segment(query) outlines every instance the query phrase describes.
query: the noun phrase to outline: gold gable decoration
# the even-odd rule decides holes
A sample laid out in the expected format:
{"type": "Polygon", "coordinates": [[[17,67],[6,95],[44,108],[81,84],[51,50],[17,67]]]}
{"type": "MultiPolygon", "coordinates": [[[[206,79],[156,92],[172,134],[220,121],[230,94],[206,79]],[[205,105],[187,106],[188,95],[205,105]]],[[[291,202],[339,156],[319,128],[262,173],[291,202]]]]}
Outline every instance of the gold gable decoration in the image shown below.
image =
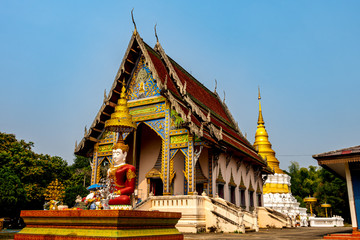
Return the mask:
{"type": "Polygon", "coordinates": [[[221,168],[219,168],[219,174],[216,180],[216,184],[217,183],[225,184],[226,183],[222,175],[221,168]]]}
{"type": "Polygon", "coordinates": [[[247,189],[244,183],[243,178],[241,175],[241,181],[240,182],[239,189],[244,190],[246,190],[247,189]]]}
{"type": "Polygon", "coordinates": [[[234,180],[233,175],[231,170],[231,176],[230,180],[228,184],[229,186],[236,187],[237,186],[234,180]]]}
{"type": "Polygon", "coordinates": [[[252,192],[256,191],[255,190],[252,185],[251,181],[250,179],[249,189],[248,190],[252,192]]]}
{"type": "Polygon", "coordinates": [[[196,182],[197,183],[204,183],[208,182],[208,180],[203,173],[201,166],[199,161],[198,160],[195,166],[196,182]]]}
{"type": "Polygon", "coordinates": [[[260,185],[258,184],[257,188],[256,193],[261,194],[262,193],[260,189],[260,185]]]}

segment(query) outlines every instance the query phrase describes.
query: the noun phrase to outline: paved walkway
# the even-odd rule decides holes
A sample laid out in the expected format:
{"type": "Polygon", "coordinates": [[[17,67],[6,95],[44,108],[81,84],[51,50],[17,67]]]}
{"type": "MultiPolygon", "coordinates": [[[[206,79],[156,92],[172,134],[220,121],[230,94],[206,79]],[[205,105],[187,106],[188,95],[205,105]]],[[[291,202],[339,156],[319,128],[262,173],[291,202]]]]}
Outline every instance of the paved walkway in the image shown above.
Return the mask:
{"type": "Polygon", "coordinates": [[[262,229],[258,232],[254,232],[242,234],[231,233],[227,234],[216,234],[212,233],[192,234],[184,234],[184,239],[187,240],[203,239],[210,240],[230,240],[234,239],[259,240],[305,240],[322,239],[324,235],[335,233],[352,233],[352,227],[341,227],[321,228],[317,228],[313,227],[309,228],[302,227],[300,228],[296,228],[274,229],[262,229]]]}
{"type": "MultiPolygon", "coordinates": [[[[335,233],[352,233],[352,227],[343,227],[321,228],[313,228],[315,227],[307,228],[296,228],[274,229],[262,229],[258,232],[254,232],[242,234],[229,233],[229,234],[222,233],[217,234],[213,233],[191,234],[184,234],[184,240],[195,240],[199,239],[214,240],[231,240],[235,239],[258,240],[313,240],[322,239],[324,235],[335,233]]],[[[0,239],[3,240],[12,240],[15,233],[10,230],[4,230],[0,232],[0,239]]]]}

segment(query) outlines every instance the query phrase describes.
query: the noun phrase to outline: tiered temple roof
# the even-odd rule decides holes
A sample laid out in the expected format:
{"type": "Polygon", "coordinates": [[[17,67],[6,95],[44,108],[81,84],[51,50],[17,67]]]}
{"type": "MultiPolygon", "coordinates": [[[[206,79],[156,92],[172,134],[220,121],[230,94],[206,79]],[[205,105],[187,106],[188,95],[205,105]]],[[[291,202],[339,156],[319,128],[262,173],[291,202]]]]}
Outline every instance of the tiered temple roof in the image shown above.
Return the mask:
{"type": "Polygon", "coordinates": [[[103,132],[105,121],[109,119],[114,110],[116,103],[120,96],[122,81],[129,82],[136,65],[137,61],[142,54],[145,59],[145,63],[149,68],[163,96],[167,98],[171,106],[180,116],[184,121],[184,126],[193,134],[225,151],[230,151],[233,155],[246,156],[245,160],[253,162],[254,164],[262,166],[264,172],[271,172],[266,163],[249,142],[242,134],[238,126],[224,102],[220,98],[216,91],[213,92],[208,89],[166,54],[158,41],[153,49],[143,41],[135,29],[109,94],[105,98],[103,103],[94,121],[87,132],[86,130],[83,138],[79,144],[76,144],[75,150],[75,154],[85,156],[90,156],[95,144],[103,132]]]}

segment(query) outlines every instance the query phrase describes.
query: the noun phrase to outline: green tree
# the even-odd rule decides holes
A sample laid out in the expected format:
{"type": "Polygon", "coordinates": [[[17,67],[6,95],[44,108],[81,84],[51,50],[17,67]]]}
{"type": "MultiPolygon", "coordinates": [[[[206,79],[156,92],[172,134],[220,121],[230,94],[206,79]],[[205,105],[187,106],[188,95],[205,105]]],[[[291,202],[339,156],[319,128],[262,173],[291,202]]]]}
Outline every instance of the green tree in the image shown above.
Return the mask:
{"type": "MultiPolygon", "coordinates": [[[[23,199],[18,195],[14,194],[12,196],[22,202],[21,207],[23,209],[41,209],[44,202],[44,192],[49,183],[57,178],[67,180],[72,175],[66,161],[61,158],[56,156],[54,157],[48,155],[38,154],[32,151],[33,143],[31,142],[28,143],[23,140],[18,141],[14,135],[0,132],[0,164],[2,171],[6,171],[9,176],[10,173],[5,169],[11,169],[14,176],[13,178],[17,177],[21,184],[18,184],[16,188],[23,189],[25,195],[25,199],[23,199]]],[[[8,211],[16,212],[20,212],[20,205],[15,205],[8,211]]],[[[0,203],[6,203],[4,194],[0,194],[0,203]]],[[[0,205],[0,209],[4,209],[6,205],[0,205]]]]}
{"type": "Polygon", "coordinates": [[[75,200],[78,195],[82,196],[83,197],[89,194],[89,192],[86,188],[90,186],[91,178],[91,168],[89,160],[90,159],[85,157],[79,156],[75,156],[74,162],[69,168],[71,173],[71,177],[66,181],[66,186],[64,203],[70,207],[71,207],[75,204],[75,200]]]}
{"type": "Polygon", "coordinates": [[[300,167],[297,162],[291,162],[288,173],[291,177],[291,190],[293,195],[298,201],[301,207],[305,207],[306,205],[303,201],[304,198],[310,196],[316,197],[318,200],[314,207],[315,214],[319,216],[325,216],[325,209],[320,206],[326,202],[332,204],[332,214],[341,215],[345,220],[349,221],[349,210],[346,184],[344,180],[339,178],[325,169],[321,167],[309,166],[308,168],[300,167]]]}
{"type": "Polygon", "coordinates": [[[20,180],[16,174],[10,169],[6,167],[2,167],[0,170],[0,189],[1,197],[0,195],[1,216],[18,216],[21,208],[26,197],[24,189],[20,180]]]}

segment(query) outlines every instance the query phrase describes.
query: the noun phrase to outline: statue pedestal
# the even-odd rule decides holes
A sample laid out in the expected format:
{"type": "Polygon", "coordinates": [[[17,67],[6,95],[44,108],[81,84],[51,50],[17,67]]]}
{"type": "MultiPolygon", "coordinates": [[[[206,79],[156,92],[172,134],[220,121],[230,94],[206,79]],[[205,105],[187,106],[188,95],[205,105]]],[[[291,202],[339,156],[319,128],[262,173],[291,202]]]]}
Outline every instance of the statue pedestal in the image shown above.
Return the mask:
{"type": "Polygon", "coordinates": [[[58,240],[81,240],[79,239],[88,240],[99,239],[103,240],[126,239],[168,239],[172,240],[183,239],[183,235],[174,227],[181,217],[181,213],[149,211],[125,210],[52,210],[51,211],[39,210],[29,211],[21,211],[21,216],[26,223],[26,227],[16,234],[14,239],[21,240],[43,240],[47,239],[58,240]]]}

